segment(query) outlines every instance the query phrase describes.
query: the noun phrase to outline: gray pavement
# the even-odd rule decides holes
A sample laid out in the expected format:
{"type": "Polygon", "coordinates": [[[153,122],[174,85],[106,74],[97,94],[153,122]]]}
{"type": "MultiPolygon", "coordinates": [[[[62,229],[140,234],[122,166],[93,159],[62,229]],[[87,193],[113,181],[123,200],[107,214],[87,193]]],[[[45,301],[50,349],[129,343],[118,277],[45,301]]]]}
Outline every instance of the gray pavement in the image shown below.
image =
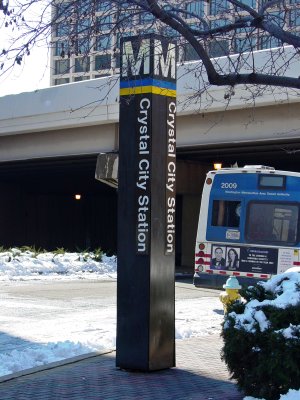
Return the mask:
{"type": "Polygon", "coordinates": [[[121,371],[115,367],[115,352],[90,358],[69,364],[15,378],[9,381],[0,383],[0,400],[62,400],[66,399],[83,400],[128,400],[135,399],[142,400],[155,399],[170,400],[242,400],[244,396],[238,392],[236,385],[229,379],[229,375],[225,365],[220,358],[220,352],[222,341],[218,334],[176,342],[176,368],[155,372],[145,373],[121,371]]]}

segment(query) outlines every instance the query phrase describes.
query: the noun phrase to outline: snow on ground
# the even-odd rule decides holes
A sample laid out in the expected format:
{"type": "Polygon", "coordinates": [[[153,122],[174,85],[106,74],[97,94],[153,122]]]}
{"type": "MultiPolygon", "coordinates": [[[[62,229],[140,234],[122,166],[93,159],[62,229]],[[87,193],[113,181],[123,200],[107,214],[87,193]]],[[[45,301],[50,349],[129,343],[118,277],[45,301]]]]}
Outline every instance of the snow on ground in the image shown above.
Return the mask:
{"type": "MultiPolygon", "coordinates": [[[[4,375],[35,366],[43,365],[52,362],[90,352],[115,349],[116,337],[116,304],[110,304],[106,307],[98,307],[94,303],[90,309],[83,310],[82,306],[78,308],[76,302],[71,305],[55,304],[36,305],[30,302],[26,305],[22,304],[23,298],[19,299],[1,299],[1,308],[0,315],[6,314],[1,319],[6,320],[1,325],[1,331],[9,335],[10,343],[12,338],[22,338],[22,341],[16,340],[17,344],[10,351],[6,350],[4,354],[0,352],[0,375],[4,375]]],[[[221,303],[217,297],[207,297],[198,299],[188,299],[176,301],[176,339],[185,339],[219,333],[223,319],[221,303]]]]}
{"type": "Polygon", "coordinates": [[[23,280],[30,280],[34,279],[43,280],[49,280],[92,279],[99,279],[116,278],[117,270],[117,261],[115,256],[109,257],[103,254],[101,262],[96,261],[94,253],[68,253],[58,254],[49,252],[37,254],[31,251],[21,251],[18,247],[5,252],[0,253],[0,281],[23,280]]]}
{"type": "MultiPolygon", "coordinates": [[[[90,352],[114,349],[116,340],[116,304],[111,304],[107,307],[93,305],[89,308],[84,308],[80,303],[66,304],[53,301],[39,304],[34,303],[28,300],[25,305],[22,298],[2,296],[0,313],[2,340],[0,335],[0,376],[6,375],[21,370],[90,352]],[[10,347],[6,345],[5,340],[14,343],[10,347]],[[2,337],[7,334],[7,339],[2,337]],[[6,352],[1,351],[4,347],[6,352]]],[[[0,253],[0,281],[7,285],[16,285],[20,282],[34,280],[44,282],[56,280],[116,279],[117,269],[116,257],[103,257],[101,262],[94,261],[92,254],[67,253],[63,254],[43,253],[37,255],[29,251],[22,252],[18,249],[13,249],[4,253],[0,253]]],[[[176,301],[176,339],[184,339],[216,333],[220,332],[223,317],[222,306],[217,297],[206,298],[188,299],[176,301]]]]}
{"type": "MultiPolygon", "coordinates": [[[[14,298],[7,298],[1,298],[1,334],[0,347],[5,348],[5,352],[0,352],[0,376],[41,365],[95,351],[104,351],[114,349],[116,340],[116,304],[110,304],[106,307],[93,307],[85,309],[71,305],[54,302],[43,304],[24,303],[22,299],[14,298]],[[38,314],[38,320],[32,316],[38,314]]],[[[4,253],[0,253],[0,281],[8,285],[14,285],[21,281],[32,281],[85,280],[98,280],[117,279],[117,266],[116,257],[108,257],[104,255],[101,262],[97,261],[92,253],[81,254],[77,253],[67,253],[61,254],[47,253],[35,254],[30,251],[23,252],[18,249],[13,249],[4,253]]],[[[180,340],[213,334],[220,333],[223,316],[221,303],[217,297],[204,297],[200,298],[180,300],[176,301],[176,339],[180,340]]],[[[300,391],[291,390],[285,395],[281,396],[280,400],[300,400],[300,391]]],[[[243,400],[264,400],[247,397],[243,400]]],[[[262,330],[266,322],[261,319],[262,330]]],[[[297,280],[295,275],[290,274],[297,280]]]]}

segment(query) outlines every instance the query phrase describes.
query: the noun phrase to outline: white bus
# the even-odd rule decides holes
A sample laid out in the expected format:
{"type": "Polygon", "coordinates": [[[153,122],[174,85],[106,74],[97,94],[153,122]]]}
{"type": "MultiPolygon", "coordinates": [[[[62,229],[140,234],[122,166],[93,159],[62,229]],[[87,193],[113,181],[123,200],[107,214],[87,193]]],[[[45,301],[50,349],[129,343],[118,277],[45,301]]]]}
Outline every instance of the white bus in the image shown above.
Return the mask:
{"type": "Polygon", "coordinates": [[[216,171],[210,171],[207,175],[203,190],[196,242],[194,284],[198,286],[220,286],[231,275],[236,276],[241,283],[252,283],[254,279],[265,280],[276,274],[281,273],[291,267],[300,265],[299,209],[300,203],[300,173],[275,170],[271,167],[259,166],[246,166],[242,168],[221,169],[216,171]]]}

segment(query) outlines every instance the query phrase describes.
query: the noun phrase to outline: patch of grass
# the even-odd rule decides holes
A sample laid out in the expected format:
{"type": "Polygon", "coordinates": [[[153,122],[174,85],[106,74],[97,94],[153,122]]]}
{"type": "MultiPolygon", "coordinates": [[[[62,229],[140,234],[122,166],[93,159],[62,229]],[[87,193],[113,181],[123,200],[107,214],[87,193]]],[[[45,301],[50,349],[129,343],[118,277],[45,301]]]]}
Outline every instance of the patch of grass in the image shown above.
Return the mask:
{"type": "Polygon", "coordinates": [[[61,247],[59,248],[57,248],[50,253],[53,253],[54,255],[54,257],[58,255],[63,255],[68,251],[65,248],[61,247]]]}
{"type": "Polygon", "coordinates": [[[102,251],[101,247],[96,248],[93,252],[93,257],[92,257],[94,261],[101,262],[104,254],[103,249],[102,251]]]}
{"type": "Polygon", "coordinates": [[[36,258],[38,255],[46,252],[46,250],[39,247],[37,248],[34,244],[33,246],[29,246],[25,245],[20,247],[21,252],[29,252],[33,254],[33,258],[36,258]]]}

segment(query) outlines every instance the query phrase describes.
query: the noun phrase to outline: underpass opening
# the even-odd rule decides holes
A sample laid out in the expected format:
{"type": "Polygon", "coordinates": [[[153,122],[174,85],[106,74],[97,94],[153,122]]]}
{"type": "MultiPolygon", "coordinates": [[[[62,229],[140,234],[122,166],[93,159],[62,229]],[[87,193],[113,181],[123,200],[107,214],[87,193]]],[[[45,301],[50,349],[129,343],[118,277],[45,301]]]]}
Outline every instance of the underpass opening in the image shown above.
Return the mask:
{"type": "Polygon", "coordinates": [[[0,186],[1,190],[0,205],[0,245],[6,248],[16,246],[33,246],[51,251],[59,248],[63,248],[69,251],[82,251],[88,249],[93,250],[100,247],[109,254],[116,254],[117,240],[117,195],[116,190],[95,180],[95,168],[97,155],[81,157],[69,157],[0,163],[0,186]],[[75,195],[81,195],[80,199],[76,200],[75,195]]]}
{"type": "MultiPolygon", "coordinates": [[[[95,180],[95,170],[98,153],[94,155],[40,159],[0,163],[0,186],[1,190],[0,203],[0,245],[6,248],[16,246],[32,246],[49,250],[63,248],[70,251],[101,248],[109,254],[116,254],[117,244],[117,190],[108,185],[95,180]],[[82,195],[80,200],[75,199],[76,194],[82,195]]],[[[253,143],[211,146],[198,146],[177,148],[177,199],[176,222],[176,272],[192,273],[194,266],[194,250],[202,190],[206,172],[212,169],[215,161],[221,162],[224,167],[230,167],[234,165],[259,164],[271,166],[278,169],[300,172],[300,140],[287,142],[253,143]]]]}

